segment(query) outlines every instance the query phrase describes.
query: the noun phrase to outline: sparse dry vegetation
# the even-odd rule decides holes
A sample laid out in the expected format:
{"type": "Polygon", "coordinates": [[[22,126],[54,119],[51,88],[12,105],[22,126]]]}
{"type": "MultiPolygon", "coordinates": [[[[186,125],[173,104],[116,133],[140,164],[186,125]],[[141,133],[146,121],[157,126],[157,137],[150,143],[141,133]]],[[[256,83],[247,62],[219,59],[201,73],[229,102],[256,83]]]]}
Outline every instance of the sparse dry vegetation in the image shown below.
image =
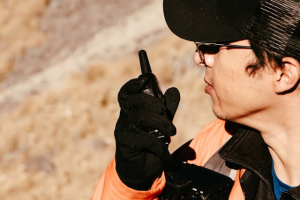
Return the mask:
{"type": "Polygon", "coordinates": [[[31,48],[35,46],[40,45],[46,40],[46,36],[39,31],[39,27],[40,19],[49,1],[47,0],[29,0],[25,1],[15,0],[0,0],[0,25],[1,29],[0,34],[0,82],[13,68],[13,60],[17,57],[22,56],[26,48],[31,48]]]}
{"type": "MultiPolygon", "coordinates": [[[[86,63],[89,67],[84,71],[72,74],[57,86],[25,98],[19,106],[4,114],[0,118],[0,199],[13,200],[17,199],[28,200],[40,199],[49,200],[75,200],[90,199],[98,179],[109,161],[113,158],[115,146],[113,135],[114,127],[119,114],[119,109],[116,97],[119,89],[129,79],[137,77],[140,73],[137,52],[123,56],[111,62],[96,60],[86,63]]],[[[192,61],[194,48],[193,44],[182,40],[168,33],[167,36],[157,41],[146,49],[153,71],[157,76],[164,91],[169,87],[174,86],[180,89],[182,98],[179,109],[174,120],[178,133],[172,140],[171,151],[195,135],[200,128],[213,118],[210,107],[210,98],[203,93],[203,69],[197,68],[192,61]]],[[[37,32],[36,41],[29,44],[37,44],[44,35],[37,32]]],[[[12,49],[10,56],[19,56],[12,49]]],[[[0,1],[0,5],[6,3],[10,1],[0,1]]],[[[30,7],[31,11],[35,13],[34,7],[30,7]]],[[[23,5],[22,1],[13,1],[23,5]]],[[[35,14],[27,14],[34,18],[35,14]]]]}

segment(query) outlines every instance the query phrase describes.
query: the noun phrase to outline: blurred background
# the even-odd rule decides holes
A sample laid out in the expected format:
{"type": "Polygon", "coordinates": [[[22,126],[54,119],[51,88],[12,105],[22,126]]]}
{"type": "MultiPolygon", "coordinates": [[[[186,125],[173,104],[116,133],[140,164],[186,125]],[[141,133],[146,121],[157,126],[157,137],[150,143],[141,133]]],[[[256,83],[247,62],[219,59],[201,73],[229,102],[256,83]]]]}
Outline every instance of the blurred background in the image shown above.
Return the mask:
{"type": "Polygon", "coordinates": [[[120,88],[127,81],[140,75],[138,52],[141,48],[146,50],[153,70],[160,82],[163,91],[172,86],[177,87],[181,93],[181,103],[174,120],[178,133],[173,139],[169,150],[173,151],[191,138],[207,123],[213,119],[210,97],[204,93],[204,70],[196,66],[193,62],[195,47],[193,43],[185,41],[173,35],[168,29],[163,17],[162,0],[125,1],[117,0],[0,0],[0,172],[0,199],[11,200],[19,199],[26,200],[42,199],[47,200],[77,200],[90,199],[99,178],[114,155],[115,145],[113,132],[119,113],[117,95],[120,88]]]}

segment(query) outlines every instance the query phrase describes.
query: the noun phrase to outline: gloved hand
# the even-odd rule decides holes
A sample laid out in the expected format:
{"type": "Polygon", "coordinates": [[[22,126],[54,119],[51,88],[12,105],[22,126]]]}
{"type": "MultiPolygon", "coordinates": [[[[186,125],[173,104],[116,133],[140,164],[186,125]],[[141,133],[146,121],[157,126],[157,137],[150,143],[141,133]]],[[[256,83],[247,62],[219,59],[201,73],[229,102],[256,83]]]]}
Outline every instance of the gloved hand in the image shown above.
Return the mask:
{"type": "Polygon", "coordinates": [[[148,83],[148,79],[145,77],[139,77],[141,78],[131,80],[122,87],[118,95],[118,99],[121,109],[119,118],[115,128],[116,150],[115,158],[116,162],[116,170],[122,182],[131,188],[138,190],[149,190],[155,179],[159,177],[163,170],[163,161],[169,161],[173,159],[167,147],[162,140],[151,134],[149,132],[154,130],[158,130],[167,137],[172,136],[176,134],[176,129],[172,122],[173,118],[178,106],[180,99],[179,91],[175,88],[168,89],[164,95],[165,100],[165,104],[157,98],[146,94],[142,92],[148,83]]]}

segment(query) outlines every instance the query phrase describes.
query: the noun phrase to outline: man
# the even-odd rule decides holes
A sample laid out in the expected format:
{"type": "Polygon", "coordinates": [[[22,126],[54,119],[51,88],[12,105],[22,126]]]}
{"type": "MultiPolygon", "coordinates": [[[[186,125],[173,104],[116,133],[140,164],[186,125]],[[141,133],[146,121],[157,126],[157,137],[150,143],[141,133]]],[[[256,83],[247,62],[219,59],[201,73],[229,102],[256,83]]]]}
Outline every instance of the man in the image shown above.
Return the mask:
{"type": "MultiPolygon", "coordinates": [[[[206,126],[193,140],[188,147],[180,152],[181,157],[191,163],[204,166],[217,152],[226,163],[232,163],[226,167],[236,169],[234,177],[234,184],[228,199],[300,199],[300,105],[300,90],[299,86],[300,74],[300,1],[294,0],[164,0],[164,13],[168,26],[177,36],[196,43],[197,49],[194,58],[196,64],[206,67],[206,72],[204,80],[207,84],[205,91],[211,96],[213,103],[213,110],[218,119],[206,126]],[[192,159],[190,149],[194,150],[195,155],[192,159]]],[[[165,177],[163,171],[163,161],[172,160],[162,141],[149,134],[149,130],[158,130],[168,136],[174,135],[176,130],[172,122],[179,100],[179,94],[177,90],[171,87],[165,94],[165,105],[153,97],[148,96],[140,92],[147,86],[148,80],[144,78],[132,80],[123,86],[119,94],[119,100],[121,111],[115,132],[117,148],[115,160],[108,166],[95,191],[93,199],[154,199],[158,197],[165,185],[165,177]],[[167,119],[164,113],[171,113],[167,119]]]]}

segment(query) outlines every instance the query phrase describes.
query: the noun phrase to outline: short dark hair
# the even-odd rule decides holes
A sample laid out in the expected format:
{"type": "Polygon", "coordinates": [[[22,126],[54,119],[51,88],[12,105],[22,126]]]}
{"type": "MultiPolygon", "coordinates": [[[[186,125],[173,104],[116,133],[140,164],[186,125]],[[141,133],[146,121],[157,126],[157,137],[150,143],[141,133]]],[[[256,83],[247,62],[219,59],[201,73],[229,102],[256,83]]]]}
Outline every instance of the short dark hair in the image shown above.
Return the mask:
{"type": "Polygon", "coordinates": [[[271,66],[274,70],[277,68],[282,68],[283,66],[282,59],[284,56],[277,53],[273,51],[271,51],[259,45],[252,41],[250,41],[250,43],[252,47],[252,49],[257,59],[254,63],[247,66],[246,71],[247,71],[249,75],[253,76],[261,69],[265,68],[267,61],[270,62],[271,66]]]}

